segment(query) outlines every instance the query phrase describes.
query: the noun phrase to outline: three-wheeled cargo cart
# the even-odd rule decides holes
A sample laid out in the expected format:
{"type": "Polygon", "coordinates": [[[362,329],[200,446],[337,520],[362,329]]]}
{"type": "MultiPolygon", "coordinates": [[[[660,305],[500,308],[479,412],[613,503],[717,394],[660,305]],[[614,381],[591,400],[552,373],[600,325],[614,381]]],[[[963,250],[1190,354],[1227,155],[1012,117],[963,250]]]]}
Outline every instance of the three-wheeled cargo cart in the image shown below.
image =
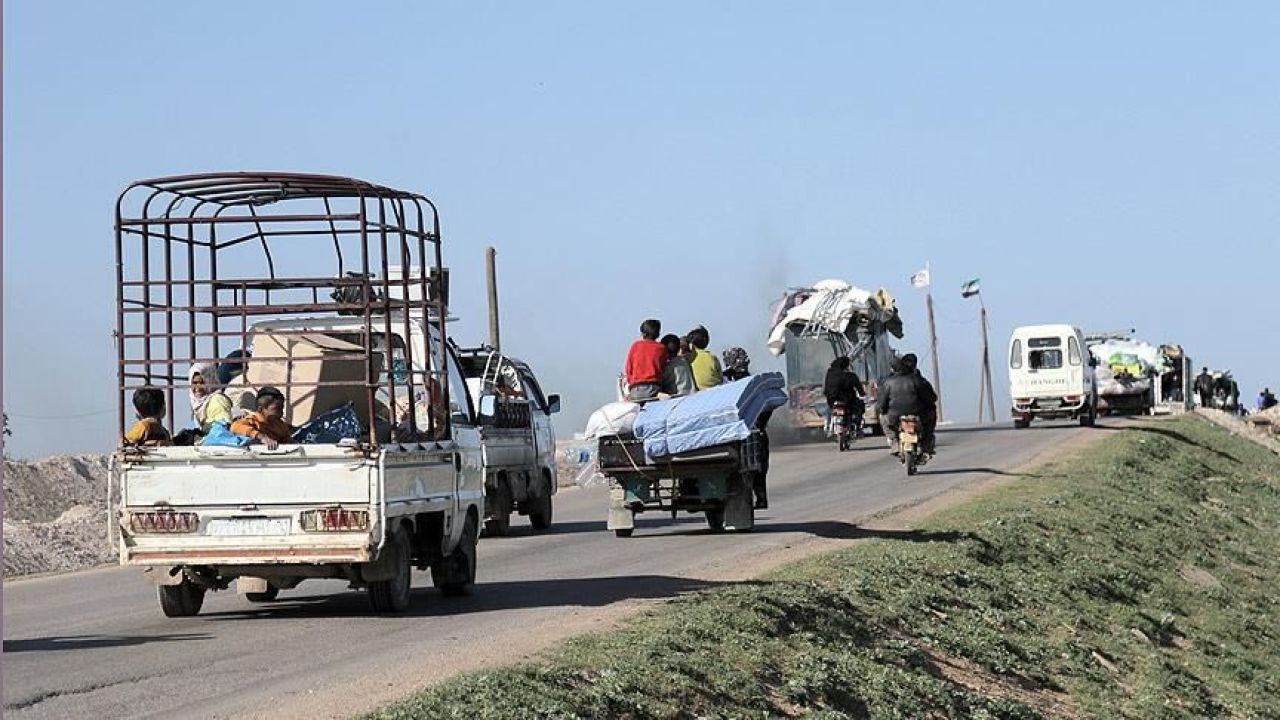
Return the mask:
{"type": "Polygon", "coordinates": [[[674,520],[679,512],[704,513],[709,527],[714,531],[730,530],[740,532],[750,531],[754,525],[755,497],[763,497],[764,480],[767,469],[767,439],[760,430],[756,430],[743,440],[658,458],[646,457],[643,440],[613,435],[602,436],[599,440],[597,459],[600,472],[610,480],[610,502],[607,526],[619,537],[630,537],[634,531],[636,514],[651,510],[670,512],[674,520]]]}

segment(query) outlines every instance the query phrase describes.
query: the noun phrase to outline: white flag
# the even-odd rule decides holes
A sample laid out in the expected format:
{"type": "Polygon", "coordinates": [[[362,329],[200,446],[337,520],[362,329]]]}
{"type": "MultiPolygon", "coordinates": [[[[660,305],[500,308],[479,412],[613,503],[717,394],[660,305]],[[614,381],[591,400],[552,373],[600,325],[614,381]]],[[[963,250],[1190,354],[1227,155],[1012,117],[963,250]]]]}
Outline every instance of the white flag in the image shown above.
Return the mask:
{"type": "Polygon", "coordinates": [[[918,288],[928,287],[931,283],[930,272],[928,268],[925,268],[911,276],[910,280],[913,287],[918,288]]]}

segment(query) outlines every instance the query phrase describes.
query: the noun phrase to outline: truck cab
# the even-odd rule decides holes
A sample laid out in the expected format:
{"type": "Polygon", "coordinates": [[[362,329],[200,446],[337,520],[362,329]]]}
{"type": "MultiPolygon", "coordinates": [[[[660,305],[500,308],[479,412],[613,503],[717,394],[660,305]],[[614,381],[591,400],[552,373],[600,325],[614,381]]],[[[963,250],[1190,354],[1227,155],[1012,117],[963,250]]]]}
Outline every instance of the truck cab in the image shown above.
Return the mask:
{"type": "Polygon", "coordinates": [[[527,516],[535,530],[545,530],[551,526],[553,498],[558,489],[558,471],[555,457],[556,443],[552,415],[560,411],[560,396],[545,394],[531,367],[521,360],[507,356],[487,346],[456,350],[471,402],[477,408],[485,473],[485,534],[490,537],[508,534],[512,512],[527,516]]]}
{"type": "Polygon", "coordinates": [[[1085,337],[1079,328],[1064,323],[1017,327],[1010,338],[1008,353],[1010,393],[1013,402],[1012,413],[1016,428],[1027,428],[1034,418],[1048,419],[1067,418],[1078,419],[1082,426],[1093,426],[1097,413],[1097,394],[1094,369],[1096,363],[1085,345],[1085,337]]]}

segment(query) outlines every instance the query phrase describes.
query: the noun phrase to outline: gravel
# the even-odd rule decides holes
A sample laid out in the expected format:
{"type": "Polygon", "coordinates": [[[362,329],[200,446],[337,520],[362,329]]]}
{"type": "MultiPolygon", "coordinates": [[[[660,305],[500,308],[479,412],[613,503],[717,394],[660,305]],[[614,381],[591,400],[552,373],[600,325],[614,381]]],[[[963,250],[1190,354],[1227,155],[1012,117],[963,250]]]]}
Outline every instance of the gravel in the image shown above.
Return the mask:
{"type": "Polygon", "coordinates": [[[4,576],[8,578],[32,574],[76,570],[111,562],[115,554],[107,539],[106,504],[108,459],[105,455],[53,456],[35,461],[4,459],[4,576]]]}

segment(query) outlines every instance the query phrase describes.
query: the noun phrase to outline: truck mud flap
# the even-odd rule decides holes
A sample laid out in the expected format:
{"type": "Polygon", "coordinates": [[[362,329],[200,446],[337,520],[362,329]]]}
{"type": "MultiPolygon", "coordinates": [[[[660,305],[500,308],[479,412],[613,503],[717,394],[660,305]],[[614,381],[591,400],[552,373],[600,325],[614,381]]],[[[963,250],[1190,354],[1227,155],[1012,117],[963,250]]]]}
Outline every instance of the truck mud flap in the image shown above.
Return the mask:
{"type": "Polygon", "coordinates": [[[372,562],[364,563],[359,566],[359,577],[366,582],[384,582],[395,578],[399,564],[400,566],[396,542],[392,542],[395,532],[388,536],[388,541],[383,547],[376,560],[372,562]]]}
{"type": "Polygon", "coordinates": [[[149,566],[144,569],[144,575],[149,581],[158,586],[175,586],[181,584],[184,578],[184,574],[178,566],[149,566]]]}

